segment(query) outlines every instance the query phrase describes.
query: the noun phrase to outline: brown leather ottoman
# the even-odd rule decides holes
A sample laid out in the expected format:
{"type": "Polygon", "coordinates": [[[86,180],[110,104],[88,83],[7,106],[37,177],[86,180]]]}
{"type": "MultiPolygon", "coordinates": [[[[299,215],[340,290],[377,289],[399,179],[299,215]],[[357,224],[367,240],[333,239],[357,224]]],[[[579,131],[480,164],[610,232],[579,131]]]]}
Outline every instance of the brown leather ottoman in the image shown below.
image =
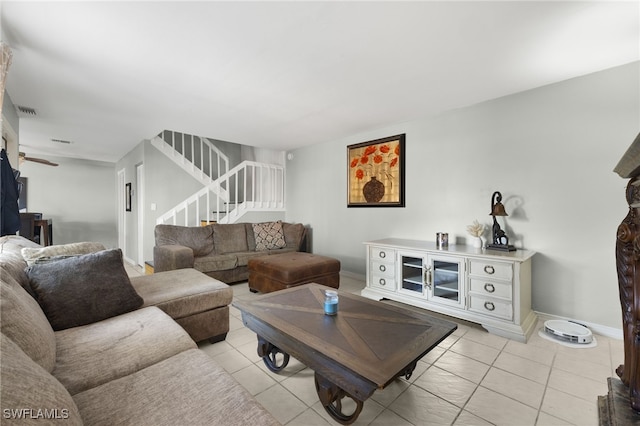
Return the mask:
{"type": "Polygon", "coordinates": [[[292,252],[282,254],[263,256],[248,260],[249,278],[249,289],[253,292],[267,293],[312,282],[339,289],[339,280],[340,262],[336,259],[303,252],[292,252]]]}

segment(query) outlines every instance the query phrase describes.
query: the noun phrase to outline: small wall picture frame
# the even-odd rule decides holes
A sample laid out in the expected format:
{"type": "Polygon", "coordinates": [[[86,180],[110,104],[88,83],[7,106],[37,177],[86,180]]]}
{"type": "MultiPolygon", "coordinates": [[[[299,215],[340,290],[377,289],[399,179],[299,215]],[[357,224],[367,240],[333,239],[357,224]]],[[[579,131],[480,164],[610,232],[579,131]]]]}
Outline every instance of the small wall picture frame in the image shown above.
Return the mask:
{"type": "Polygon", "coordinates": [[[348,202],[347,207],[405,207],[405,134],[393,136],[347,146],[348,162],[348,202]]]}
{"type": "Polygon", "coordinates": [[[125,184],[125,211],[129,212],[133,210],[131,208],[132,190],[132,185],[130,182],[125,184]]]}

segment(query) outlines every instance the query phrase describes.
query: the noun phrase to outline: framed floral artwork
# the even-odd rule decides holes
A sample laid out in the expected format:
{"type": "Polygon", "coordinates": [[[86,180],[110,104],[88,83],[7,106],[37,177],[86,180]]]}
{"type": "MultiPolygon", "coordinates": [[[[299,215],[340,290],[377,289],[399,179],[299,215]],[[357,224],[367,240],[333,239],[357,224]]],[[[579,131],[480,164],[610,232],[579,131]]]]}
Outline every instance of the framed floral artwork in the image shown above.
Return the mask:
{"type": "Polygon", "coordinates": [[[348,207],[405,207],[404,189],[405,179],[404,163],[405,157],[405,134],[370,141],[347,146],[348,162],[348,207]]]}

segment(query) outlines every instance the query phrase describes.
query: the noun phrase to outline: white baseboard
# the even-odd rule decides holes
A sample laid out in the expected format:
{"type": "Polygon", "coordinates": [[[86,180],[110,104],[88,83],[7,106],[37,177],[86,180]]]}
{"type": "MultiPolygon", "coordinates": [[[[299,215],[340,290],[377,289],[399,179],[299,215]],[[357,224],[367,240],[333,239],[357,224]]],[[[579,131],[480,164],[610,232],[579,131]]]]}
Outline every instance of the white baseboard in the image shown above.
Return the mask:
{"type": "Polygon", "coordinates": [[[623,340],[623,334],[622,329],[606,326],[599,324],[592,323],[580,320],[553,315],[540,312],[536,312],[540,320],[544,321],[551,320],[564,320],[576,322],[582,324],[586,326],[595,334],[601,335],[607,337],[619,340],[623,340]]]}

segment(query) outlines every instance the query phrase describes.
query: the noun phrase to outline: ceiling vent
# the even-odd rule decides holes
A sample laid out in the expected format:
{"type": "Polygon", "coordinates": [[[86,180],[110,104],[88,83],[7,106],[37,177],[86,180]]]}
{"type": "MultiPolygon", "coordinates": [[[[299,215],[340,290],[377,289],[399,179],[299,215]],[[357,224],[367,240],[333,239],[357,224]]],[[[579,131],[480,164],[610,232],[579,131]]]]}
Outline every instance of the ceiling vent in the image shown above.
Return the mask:
{"type": "Polygon", "coordinates": [[[67,140],[56,139],[52,138],[51,141],[56,143],[67,144],[72,144],[72,142],[67,140]]]}
{"type": "Polygon", "coordinates": [[[22,106],[17,106],[18,111],[24,114],[29,115],[36,116],[37,114],[34,108],[22,106]]]}

